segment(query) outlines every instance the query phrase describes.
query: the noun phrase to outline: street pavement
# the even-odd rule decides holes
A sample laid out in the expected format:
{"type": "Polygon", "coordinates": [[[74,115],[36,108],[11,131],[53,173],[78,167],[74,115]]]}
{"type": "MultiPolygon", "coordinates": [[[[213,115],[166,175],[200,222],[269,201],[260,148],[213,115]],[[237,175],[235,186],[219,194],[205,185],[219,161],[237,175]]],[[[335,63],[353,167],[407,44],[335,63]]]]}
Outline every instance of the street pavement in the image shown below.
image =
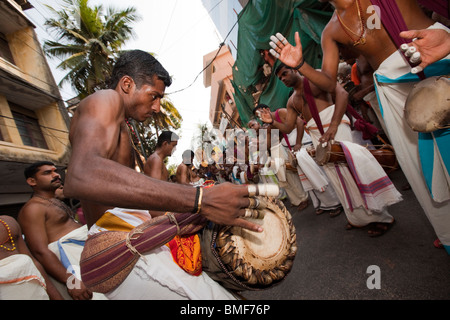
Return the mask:
{"type": "Polygon", "coordinates": [[[450,299],[450,256],[442,249],[437,249],[433,245],[436,236],[432,227],[411,190],[404,191],[400,190],[407,182],[401,170],[397,170],[389,175],[392,181],[403,196],[403,201],[390,207],[389,211],[396,221],[392,228],[383,236],[372,238],[368,236],[367,229],[345,230],[346,221],[344,212],[339,217],[331,218],[326,214],[316,216],[312,205],[300,212],[286,201],[285,205],[291,213],[297,230],[298,251],[291,271],[283,282],[262,291],[245,291],[241,293],[247,300],[446,300],[450,299]],[[380,285],[378,289],[373,287],[373,283],[380,285]],[[377,270],[367,268],[374,265],[377,270]]]}

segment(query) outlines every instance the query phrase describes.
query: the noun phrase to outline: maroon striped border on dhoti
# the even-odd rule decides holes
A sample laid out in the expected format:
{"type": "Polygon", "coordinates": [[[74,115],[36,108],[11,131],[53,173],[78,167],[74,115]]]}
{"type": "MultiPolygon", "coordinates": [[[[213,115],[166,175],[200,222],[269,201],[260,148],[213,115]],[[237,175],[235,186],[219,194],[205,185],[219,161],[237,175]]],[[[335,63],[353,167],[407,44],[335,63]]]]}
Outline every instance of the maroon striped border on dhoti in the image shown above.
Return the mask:
{"type": "Polygon", "coordinates": [[[206,221],[201,215],[188,213],[177,213],[172,214],[176,221],[176,223],[170,219],[168,215],[160,216],[145,222],[129,232],[113,231],[107,231],[98,233],[88,238],[81,256],[80,267],[82,280],[86,286],[95,292],[105,293],[110,291],[117,287],[128,275],[139,258],[139,254],[143,254],[161,246],[168,242],[177,234],[182,235],[194,234],[201,229],[206,221]],[[127,237],[129,240],[127,245],[127,237]]]}

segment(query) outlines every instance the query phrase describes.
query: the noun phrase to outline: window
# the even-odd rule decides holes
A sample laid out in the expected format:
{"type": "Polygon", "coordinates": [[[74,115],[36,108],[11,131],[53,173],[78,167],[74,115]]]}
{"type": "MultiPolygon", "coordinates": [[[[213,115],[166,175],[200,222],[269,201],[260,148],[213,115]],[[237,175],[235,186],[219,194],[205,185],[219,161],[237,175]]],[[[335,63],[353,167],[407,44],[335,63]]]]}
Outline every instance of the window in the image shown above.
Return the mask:
{"type": "Polygon", "coordinates": [[[21,137],[24,145],[45,149],[49,149],[47,145],[37,119],[21,113],[14,111],[12,111],[13,116],[18,130],[21,137]]]}
{"type": "Polygon", "coordinates": [[[4,34],[0,32],[0,57],[1,57],[11,63],[15,64],[12,53],[11,53],[9,45],[7,40],[4,34]]]}

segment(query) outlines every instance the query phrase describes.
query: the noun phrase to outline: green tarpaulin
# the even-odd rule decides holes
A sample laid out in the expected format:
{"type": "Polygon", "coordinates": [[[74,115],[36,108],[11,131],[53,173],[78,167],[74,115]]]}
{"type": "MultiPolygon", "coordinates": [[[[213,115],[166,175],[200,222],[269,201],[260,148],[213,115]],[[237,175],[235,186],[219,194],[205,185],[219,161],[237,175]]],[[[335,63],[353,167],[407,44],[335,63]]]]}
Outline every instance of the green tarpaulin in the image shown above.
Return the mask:
{"type": "Polygon", "coordinates": [[[331,17],[333,9],[329,3],[322,3],[317,0],[251,0],[239,15],[238,45],[236,61],[233,67],[233,84],[235,91],[234,99],[244,127],[251,118],[255,102],[267,104],[272,110],[285,107],[290,91],[273,73],[279,64],[279,60],[275,63],[272,73],[261,95],[257,98],[253,97],[259,83],[263,82],[264,76],[262,69],[264,62],[259,50],[269,50],[270,36],[280,32],[287,38],[290,43],[295,43],[294,35],[297,30],[300,34],[305,60],[313,67],[320,68],[322,59],[321,40],[321,32],[331,17]]]}

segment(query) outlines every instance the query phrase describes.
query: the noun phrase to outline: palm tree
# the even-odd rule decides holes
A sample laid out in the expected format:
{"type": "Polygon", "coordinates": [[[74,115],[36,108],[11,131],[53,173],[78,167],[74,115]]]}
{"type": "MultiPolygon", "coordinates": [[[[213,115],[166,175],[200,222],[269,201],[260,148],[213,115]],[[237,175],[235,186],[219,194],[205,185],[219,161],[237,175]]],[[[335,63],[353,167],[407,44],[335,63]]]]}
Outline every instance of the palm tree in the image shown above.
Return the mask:
{"type": "Polygon", "coordinates": [[[118,11],[111,7],[107,8],[105,15],[102,5],[90,7],[89,0],[63,0],[64,4],[63,8],[59,11],[47,6],[55,14],[56,18],[49,18],[45,23],[48,28],[56,33],[59,41],[45,41],[44,50],[49,57],[56,57],[62,60],[58,68],[69,71],[60,82],[60,86],[67,82],[71,84],[78,94],[79,99],[83,98],[99,89],[106,87],[106,83],[111,72],[113,64],[125,42],[134,36],[131,23],[140,20],[134,7],[128,7],[127,9],[118,11]]]}
{"type": "MultiPolygon", "coordinates": [[[[60,11],[47,6],[57,17],[46,20],[45,24],[52,31],[56,32],[59,41],[45,41],[44,50],[49,57],[56,57],[62,60],[58,68],[69,71],[59,84],[61,86],[65,83],[70,83],[78,94],[78,98],[81,99],[93,93],[97,90],[107,87],[107,82],[111,74],[113,66],[120,53],[125,42],[135,35],[130,24],[140,19],[133,7],[118,11],[110,7],[104,15],[103,5],[89,7],[89,0],[63,0],[64,5],[60,11]]],[[[161,101],[161,112],[155,115],[143,123],[127,122],[133,133],[135,143],[145,159],[153,152],[156,145],[157,138],[161,130],[180,129],[182,118],[178,111],[170,100],[164,97],[161,101]]]]}

